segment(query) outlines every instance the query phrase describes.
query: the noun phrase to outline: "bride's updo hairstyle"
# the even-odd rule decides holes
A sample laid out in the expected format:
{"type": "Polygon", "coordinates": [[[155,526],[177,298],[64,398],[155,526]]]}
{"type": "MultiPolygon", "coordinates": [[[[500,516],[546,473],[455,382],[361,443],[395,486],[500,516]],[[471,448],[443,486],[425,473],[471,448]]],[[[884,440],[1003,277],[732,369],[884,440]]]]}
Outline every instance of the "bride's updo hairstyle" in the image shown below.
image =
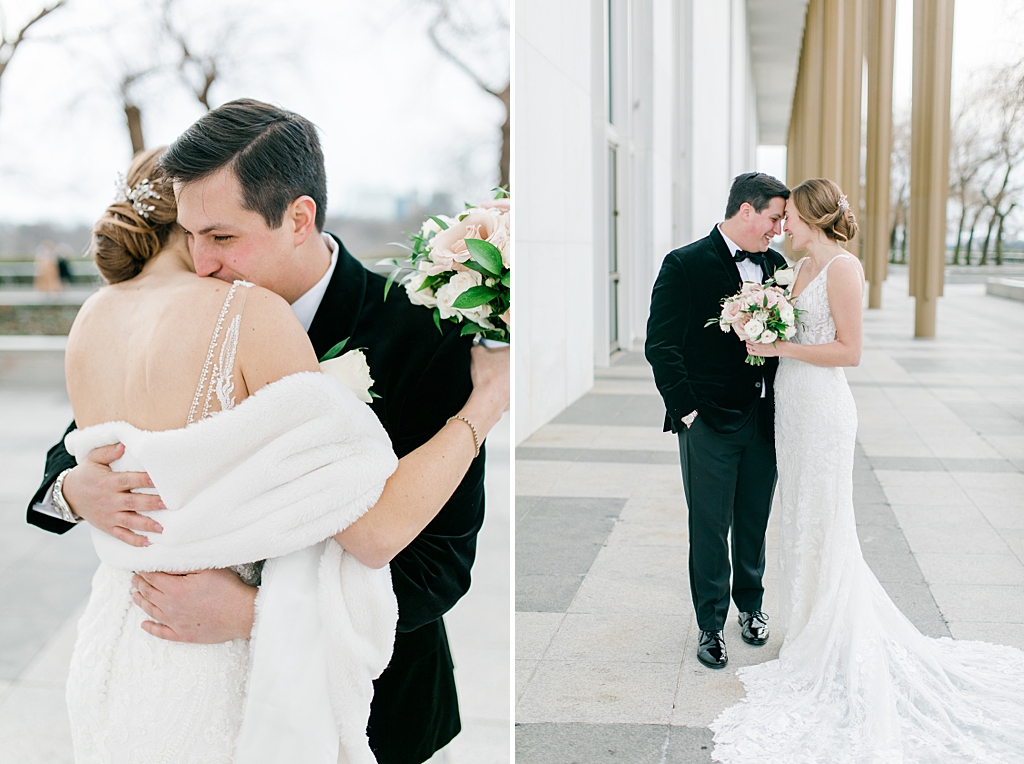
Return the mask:
{"type": "Polygon", "coordinates": [[[172,185],[157,165],[165,147],[139,152],[132,161],[117,198],[94,225],[90,253],[106,281],[111,284],[128,280],[139,274],[147,261],[163,249],[169,235],[176,225],[177,210],[172,185]]]}
{"type": "Polygon", "coordinates": [[[839,186],[831,180],[819,178],[804,181],[791,190],[791,198],[801,219],[810,226],[820,228],[830,240],[842,243],[850,241],[858,232],[856,218],[839,186]]]}

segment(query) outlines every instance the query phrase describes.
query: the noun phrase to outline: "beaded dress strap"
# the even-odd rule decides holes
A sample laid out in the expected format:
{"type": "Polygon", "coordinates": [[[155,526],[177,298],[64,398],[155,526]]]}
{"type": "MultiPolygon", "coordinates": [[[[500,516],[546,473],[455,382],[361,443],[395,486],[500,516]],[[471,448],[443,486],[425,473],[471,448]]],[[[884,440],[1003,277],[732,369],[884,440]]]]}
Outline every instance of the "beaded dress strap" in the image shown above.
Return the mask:
{"type": "Polygon", "coordinates": [[[214,413],[213,400],[215,395],[221,411],[233,408],[235,404],[234,397],[233,372],[242,312],[250,283],[242,280],[235,280],[230,288],[220,311],[188,417],[187,424],[207,418],[214,413]],[[243,289],[238,291],[240,285],[243,289]]]}

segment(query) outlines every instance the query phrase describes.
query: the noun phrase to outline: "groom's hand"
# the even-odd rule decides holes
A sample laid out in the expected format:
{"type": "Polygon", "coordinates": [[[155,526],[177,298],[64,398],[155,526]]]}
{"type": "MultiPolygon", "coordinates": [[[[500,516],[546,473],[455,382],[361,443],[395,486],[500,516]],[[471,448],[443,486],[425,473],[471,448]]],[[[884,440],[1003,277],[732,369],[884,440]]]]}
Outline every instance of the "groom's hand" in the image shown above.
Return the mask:
{"type": "Polygon", "coordinates": [[[109,465],[124,455],[124,445],[119,443],[91,450],[84,462],[71,470],[63,481],[62,493],[72,511],[98,529],[132,546],[140,547],[150,545],[147,538],[134,531],[161,533],[163,529],[157,521],[138,512],[166,509],[159,496],[131,492],[137,488],[153,488],[153,483],[146,472],[113,472],[109,465]]]}
{"type": "Polygon", "coordinates": [[[257,588],[246,585],[234,571],[226,569],[213,569],[184,574],[172,574],[160,572],[139,572],[132,578],[132,585],[136,590],[132,600],[153,620],[142,622],[141,627],[154,636],[170,641],[207,644],[214,644],[251,636],[254,619],[254,606],[257,588]]]}

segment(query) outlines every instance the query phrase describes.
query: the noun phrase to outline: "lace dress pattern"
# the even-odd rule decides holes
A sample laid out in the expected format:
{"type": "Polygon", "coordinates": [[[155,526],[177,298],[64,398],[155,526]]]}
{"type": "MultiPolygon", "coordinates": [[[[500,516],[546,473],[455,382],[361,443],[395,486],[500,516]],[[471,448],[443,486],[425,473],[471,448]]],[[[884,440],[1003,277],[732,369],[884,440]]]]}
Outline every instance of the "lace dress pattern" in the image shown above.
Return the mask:
{"type": "MultiPolygon", "coordinates": [[[[210,645],[186,644],[157,639],[140,628],[149,617],[132,602],[131,571],[117,569],[101,563],[93,578],[90,599],[80,623],[69,674],[67,697],[76,764],[219,764],[233,761],[234,748],[243,716],[249,657],[248,639],[210,645]]],[[[234,407],[232,376],[242,309],[249,282],[237,281],[231,286],[220,313],[187,423],[204,418],[234,407]]],[[[250,584],[259,583],[260,562],[234,568],[250,584]]],[[[127,454],[118,466],[123,470],[143,469],[127,454]]]]}
{"type": "MultiPolygon", "coordinates": [[[[863,559],[856,532],[852,483],[857,413],[843,370],[782,358],[775,381],[776,435],[781,520],[780,539],[780,617],[786,634],[778,659],[738,670],[747,698],[724,711],[710,727],[715,734],[713,760],[730,763],[791,764],[901,764],[1006,763],[1024,761],[1024,651],[980,642],[930,638],[920,634],[892,602],[863,559]]],[[[829,306],[826,274],[831,261],[795,299],[802,316],[794,342],[821,345],[835,340],[836,329],[829,306]]]]}

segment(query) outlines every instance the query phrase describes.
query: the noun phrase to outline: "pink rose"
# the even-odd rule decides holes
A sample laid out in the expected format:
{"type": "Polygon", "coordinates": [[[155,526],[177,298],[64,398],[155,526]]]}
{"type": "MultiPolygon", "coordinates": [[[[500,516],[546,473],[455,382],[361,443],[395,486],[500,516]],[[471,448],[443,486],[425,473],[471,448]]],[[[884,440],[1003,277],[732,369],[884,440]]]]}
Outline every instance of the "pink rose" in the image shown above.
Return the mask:
{"type": "Polygon", "coordinates": [[[455,263],[463,263],[470,259],[470,253],[465,242],[466,238],[489,240],[493,237],[497,240],[490,242],[503,251],[503,262],[506,256],[503,249],[508,250],[508,231],[507,214],[498,209],[485,209],[473,208],[459,221],[453,222],[449,228],[436,234],[433,240],[429,258],[433,264],[427,268],[428,275],[436,275],[443,272],[455,269],[455,263]]]}
{"type": "Polygon", "coordinates": [[[734,331],[740,339],[745,341],[750,339],[745,330],[746,325],[752,318],[750,314],[741,314],[739,319],[731,325],[734,331]]]}
{"type": "Polygon", "coordinates": [[[738,300],[730,300],[723,305],[722,314],[721,319],[727,323],[732,324],[738,320],[742,313],[742,306],[738,300]]]}

